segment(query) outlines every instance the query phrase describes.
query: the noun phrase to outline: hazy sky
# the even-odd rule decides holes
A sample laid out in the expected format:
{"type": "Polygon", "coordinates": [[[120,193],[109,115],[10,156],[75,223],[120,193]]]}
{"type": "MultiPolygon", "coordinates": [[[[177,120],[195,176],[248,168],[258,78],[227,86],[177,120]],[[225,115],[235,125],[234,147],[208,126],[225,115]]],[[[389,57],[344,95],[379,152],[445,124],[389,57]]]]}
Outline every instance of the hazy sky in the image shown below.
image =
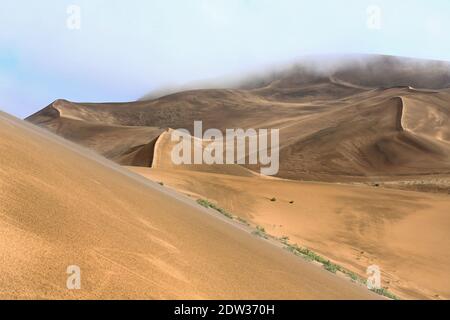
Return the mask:
{"type": "Polygon", "coordinates": [[[388,0],[384,1],[348,0],[156,0],[42,0],[38,1],[12,0],[0,0],[0,109],[23,118],[61,97],[73,101],[127,101],[137,99],[150,91],[164,87],[181,85],[192,81],[241,74],[261,69],[270,65],[294,61],[303,55],[338,53],[376,53],[445,60],[450,60],[450,0],[388,0]]]}

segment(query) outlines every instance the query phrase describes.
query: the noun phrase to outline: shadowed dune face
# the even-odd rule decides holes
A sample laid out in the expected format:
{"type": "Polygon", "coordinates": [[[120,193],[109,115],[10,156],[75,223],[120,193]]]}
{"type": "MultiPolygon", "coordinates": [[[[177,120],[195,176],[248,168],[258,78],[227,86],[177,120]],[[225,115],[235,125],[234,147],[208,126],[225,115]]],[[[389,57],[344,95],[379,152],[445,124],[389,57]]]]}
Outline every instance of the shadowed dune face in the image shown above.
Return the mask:
{"type": "Polygon", "coordinates": [[[59,100],[43,110],[43,111],[33,118],[36,124],[43,124],[49,130],[67,139],[96,151],[101,155],[120,164],[127,164],[139,166],[150,166],[152,162],[154,145],[158,136],[164,131],[160,128],[143,126],[130,126],[118,125],[114,119],[103,112],[81,108],[72,108],[72,104],[63,100],[59,100]]]}
{"type": "MultiPolygon", "coordinates": [[[[152,100],[127,103],[103,104],[72,103],[61,99],[26,119],[71,140],[95,150],[106,157],[124,165],[151,166],[153,155],[151,148],[164,128],[186,128],[192,132],[195,120],[203,120],[203,129],[216,128],[223,131],[228,128],[280,128],[280,164],[279,177],[301,180],[369,182],[439,174],[449,175],[450,171],[450,150],[449,133],[450,93],[448,89],[440,89],[448,85],[450,67],[447,63],[387,57],[369,57],[346,58],[339,66],[331,63],[318,72],[317,61],[309,66],[305,64],[242,84],[239,89],[212,89],[181,92],[152,100]]],[[[258,166],[246,166],[251,170],[260,171],[258,166]]]]}
{"type": "MultiPolygon", "coordinates": [[[[385,92],[378,95],[375,101],[357,102],[330,111],[318,116],[313,116],[306,118],[282,132],[282,140],[286,140],[297,132],[302,132],[302,136],[297,136],[281,150],[280,159],[290,159],[285,163],[281,160],[280,176],[294,179],[303,177],[315,180],[338,179],[345,176],[348,180],[367,177],[389,175],[393,176],[438,173],[448,173],[450,168],[450,145],[446,142],[416,129],[416,124],[423,121],[422,114],[424,109],[414,110],[404,107],[404,100],[399,91],[394,94],[385,92]]],[[[438,113],[439,120],[445,128],[449,126],[448,120],[438,113]]],[[[435,106],[428,109],[440,108],[435,106]]],[[[449,109],[443,105],[443,109],[449,109]]]]}
{"type": "Polygon", "coordinates": [[[0,231],[1,237],[0,298],[201,298],[245,298],[249,299],[270,298],[280,299],[323,298],[335,299],[346,298],[373,298],[376,297],[364,288],[328,273],[319,267],[307,263],[271,244],[257,238],[203,209],[190,200],[129,172],[95,154],[5,114],[0,114],[0,231]],[[81,290],[67,290],[66,285],[68,265],[78,265],[82,272],[81,290]]]}
{"type": "Polygon", "coordinates": [[[443,92],[435,95],[422,95],[406,97],[403,98],[404,110],[403,124],[405,128],[430,139],[431,140],[436,140],[445,143],[450,143],[450,108],[447,107],[450,103],[450,94],[447,92],[443,92]]]}

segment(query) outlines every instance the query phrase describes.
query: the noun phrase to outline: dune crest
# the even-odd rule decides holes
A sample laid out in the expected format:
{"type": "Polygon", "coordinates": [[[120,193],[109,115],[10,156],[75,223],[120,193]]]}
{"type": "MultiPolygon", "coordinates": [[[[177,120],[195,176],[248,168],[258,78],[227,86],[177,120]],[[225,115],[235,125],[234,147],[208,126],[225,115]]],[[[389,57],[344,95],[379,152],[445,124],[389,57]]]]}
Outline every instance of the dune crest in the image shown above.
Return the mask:
{"type": "MultiPolygon", "coordinates": [[[[194,198],[205,198],[239,216],[265,228],[277,236],[287,236],[362,275],[369,264],[376,263],[384,270],[384,286],[391,288],[403,298],[449,298],[448,285],[448,244],[450,177],[450,63],[384,56],[350,56],[339,61],[310,59],[296,65],[251,77],[226,88],[185,90],[156,98],[124,103],[80,103],[58,100],[26,119],[134,171],[194,198]],[[260,165],[174,165],[170,155],[175,143],[171,139],[171,130],[184,129],[193,132],[194,122],[202,120],[203,130],[214,128],[223,132],[227,129],[280,129],[279,169],[277,177],[260,177],[260,165]]],[[[191,243],[190,232],[179,226],[180,209],[183,213],[183,223],[197,213],[178,206],[166,210],[155,193],[151,206],[134,198],[141,191],[124,195],[143,208],[160,207],[163,213],[176,212],[165,217],[186,237],[182,243],[191,243]]],[[[153,259],[153,267],[170,266],[171,273],[177,280],[196,279],[195,275],[186,277],[178,260],[172,262],[153,259]]],[[[168,250],[184,252],[173,238],[153,235],[152,240],[168,250]]],[[[147,219],[143,213],[135,220],[153,230],[166,230],[166,224],[147,219]]],[[[222,246],[231,239],[219,239],[208,247],[222,246]]],[[[198,232],[210,229],[196,220],[195,225],[198,232]]],[[[123,199],[118,205],[132,206],[129,211],[139,210],[123,199]]],[[[204,283],[195,283],[199,294],[204,292],[204,283]]],[[[99,177],[94,179],[102,185],[113,183],[99,177]]],[[[222,263],[205,250],[204,257],[222,263]]],[[[115,185],[119,190],[130,181],[121,181],[115,185]]],[[[319,296],[315,290],[299,296],[319,296]]],[[[294,283],[287,275],[280,280],[294,283]]],[[[224,249],[225,255],[233,254],[224,249]]]]}
{"type": "MultiPolygon", "coordinates": [[[[126,103],[106,103],[102,104],[76,103],[59,100],[26,119],[64,137],[95,150],[106,157],[123,165],[150,167],[153,160],[152,148],[158,136],[169,128],[193,130],[194,121],[202,120],[204,129],[215,128],[220,130],[242,128],[255,128],[280,129],[280,169],[277,177],[298,180],[376,183],[399,181],[406,177],[430,181],[430,175],[450,175],[449,114],[450,92],[446,86],[450,77],[450,67],[443,62],[421,61],[382,56],[378,57],[356,57],[345,59],[343,66],[337,69],[328,65],[328,71],[317,72],[317,66],[300,65],[242,84],[238,88],[194,90],[175,93],[155,99],[126,103]],[[85,128],[89,127],[89,134],[79,135],[85,128]]],[[[436,190],[450,190],[450,185],[435,185],[436,190]]],[[[259,166],[245,165],[248,170],[260,172],[259,166]]]]}
{"type": "Polygon", "coordinates": [[[281,249],[257,238],[213,214],[190,200],[128,171],[96,154],[13,117],[0,113],[0,230],[2,241],[0,275],[1,297],[5,299],[112,299],[116,298],[185,299],[257,299],[264,298],[283,299],[312,299],[377,298],[365,288],[330,274],[319,267],[309,264],[281,249]],[[81,267],[81,290],[67,290],[66,283],[68,275],[66,271],[71,264],[81,267]]]}

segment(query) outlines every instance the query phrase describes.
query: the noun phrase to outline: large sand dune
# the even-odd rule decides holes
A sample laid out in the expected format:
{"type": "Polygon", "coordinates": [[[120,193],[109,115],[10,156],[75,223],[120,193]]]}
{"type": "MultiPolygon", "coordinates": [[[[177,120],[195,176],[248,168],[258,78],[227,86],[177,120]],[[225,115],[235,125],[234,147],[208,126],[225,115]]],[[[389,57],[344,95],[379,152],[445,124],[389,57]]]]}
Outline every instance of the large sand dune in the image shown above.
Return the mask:
{"type": "MultiPolygon", "coordinates": [[[[450,199],[448,195],[392,190],[355,184],[341,184],[305,182],[261,176],[237,165],[174,165],[171,159],[171,152],[177,142],[172,141],[170,130],[160,136],[155,145],[155,159],[151,168],[128,167],[133,171],[197,199],[208,199],[229,212],[264,228],[271,234],[278,237],[288,236],[295,243],[313,250],[357,273],[364,278],[367,267],[374,264],[379,265],[383,272],[383,286],[403,298],[450,299],[450,275],[448,266],[450,262],[450,242],[447,235],[450,228],[450,199]]],[[[408,133],[407,125],[402,122],[405,112],[402,99],[396,98],[381,107],[386,118],[382,120],[387,132],[397,135],[398,143],[404,143],[401,139],[419,139],[408,133]]],[[[363,133],[365,128],[358,127],[356,123],[348,128],[363,133]]],[[[417,149],[421,146],[420,141],[416,141],[417,149]]],[[[423,148],[430,148],[429,144],[424,143],[423,148]]],[[[404,154],[414,157],[414,152],[408,153],[404,154]]],[[[345,138],[337,137],[339,142],[345,138]]],[[[427,154],[433,153],[428,149],[427,154]]]]}
{"type": "Polygon", "coordinates": [[[256,238],[241,228],[212,214],[188,199],[134,174],[91,152],[8,115],[0,112],[0,261],[0,297],[8,299],[25,298],[210,298],[285,299],[318,298],[338,299],[347,298],[376,298],[367,289],[335,276],[317,266],[307,263],[267,241],[256,238]],[[68,265],[78,265],[81,269],[81,290],[67,290],[66,285],[68,265]]]}
{"type": "MultiPolygon", "coordinates": [[[[448,241],[450,202],[450,65],[444,62],[382,57],[347,58],[339,67],[306,63],[248,79],[228,89],[190,90],[128,103],[80,103],[58,100],[31,116],[27,120],[88,148],[122,165],[137,166],[133,170],[196,198],[208,198],[237,215],[264,227],[277,237],[285,235],[364,276],[366,267],[374,262],[383,269],[383,285],[404,298],[450,298],[449,281],[450,245],[448,241]],[[174,144],[170,139],[171,129],[186,128],[192,132],[195,120],[203,120],[203,129],[252,128],[280,128],[280,170],[276,178],[265,178],[258,175],[259,167],[246,165],[200,165],[174,166],[170,159],[170,151],[174,144]],[[392,190],[380,187],[433,192],[441,194],[392,190]],[[305,180],[331,183],[302,182],[305,180]]],[[[203,220],[210,221],[194,208],[187,210],[177,202],[170,201],[169,216],[156,214],[144,222],[165,220],[173,232],[161,222],[157,229],[169,233],[163,240],[175,247],[191,243],[187,229],[193,228],[192,241],[202,240],[210,242],[208,247],[220,248],[221,257],[236,251],[237,246],[226,250],[223,241],[230,242],[232,237],[247,237],[239,233],[229,235],[225,240],[218,226],[204,235],[203,220]],[[180,239],[179,232],[188,238],[180,239]]],[[[122,187],[132,183],[120,174],[102,177],[93,169],[96,182],[105,179],[112,189],[99,189],[99,197],[128,198],[130,202],[107,203],[118,216],[118,204],[134,215],[144,216],[143,208],[165,208],[160,193],[147,196],[148,188],[134,181],[131,187],[122,187]]],[[[192,255],[199,254],[195,261],[221,261],[196,242],[192,255]]],[[[204,297],[212,284],[198,284],[195,271],[190,277],[204,297]]],[[[295,280],[283,272],[271,278],[295,285],[295,280]]],[[[250,282],[243,273],[242,292],[262,296],[246,289],[250,282]]],[[[238,245],[260,246],[252,239],[246,238],[238,245]]],[[[319,297],[319,293],[313,290],[299,297],[319,297]]],[[[225,266],[235,276],[239,266],[225,266]]],[[[276,296],[281,290],[275,289],[273,297],[295,297],[289,294],[276,296]]],[[[268,255],[280,254],[263,245],[268,255]]],[[[85,206],[80,211],[92,213],[92,206],[85,206]]],[[[186,250],[181,250],[181,261],[191,261],[184,255],[186,250]]],[[[21,141],[15,145],[17,150],[26,145],[21,141]]],[[[179,266],[177,261],[164,264],[179,266]]],[[[220,282],[226,289],[231,283],[220,282]]],[[[285,258],[276,257],[284,265],[285,258]]]]}
{"type": "Polygon", "coordinates": [[[446,195],[437,195],[407,191],[388,190],[365,186],[354,186],[342,184],[311,183],[253,176],[228,175],[192,170],[153,169],[138,167],[128,167],[133,171],[193,197],[207,199],[230,212],[254,224],[264,227],[267,232],[278,237],[288,236],[292,242],[315,251],[365,278],[367,267],[376,263],[382,270],[382,285],[402,298],[425,299],[450,299],[450,276],[449,270],[450,258],[450,241],[448,235],[450,228],[450,198],[446,195]]]}
{"type": "MultiPolygon", "coordinates": [[[[113,104],[97,104],[75,103],[59,100],[27,119],[71,140],[93,149],[112,160],[124,165],[141,165],[150,166],[153,156],[151,148],[157,136],[165,129],[186,128],[192,132],[194,120],[203,120],[203,129],[216,128],[223,130],[230,128],[280,128],[280,166],[279,177],[300,180],[374,182],[401,180],[408,176],[426,180],[430,175],[450,175],[449,105],[450,92],[445,86],[450,78],[450,68],[448,64],[437,62],[421,62],[384,57],[363,63],[357,60],[349,67],[337,70],[331,74],[315,73],[304,67],[295,67],[235,89],[215,89],[187,91],[173,94],[152,100],[113,104]],[[368,80],[364,80],[364,71],[368,80]]],[[[448,185],[442,187],[444,192],[449,189],[448,185]]],[[[258,172],[258,167],[247,166],[258,172]]]]}

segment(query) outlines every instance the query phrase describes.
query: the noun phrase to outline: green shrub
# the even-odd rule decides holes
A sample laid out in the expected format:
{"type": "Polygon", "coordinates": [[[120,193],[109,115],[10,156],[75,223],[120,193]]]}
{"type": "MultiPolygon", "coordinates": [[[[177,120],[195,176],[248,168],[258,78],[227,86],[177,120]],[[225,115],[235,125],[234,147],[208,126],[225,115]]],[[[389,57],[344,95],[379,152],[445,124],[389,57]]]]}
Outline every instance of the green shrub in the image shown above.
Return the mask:
{"type": "Polygon", "coordinates": [[[237,220],[242,223],[248,226],[250,226],[250,224],[244,219],[240,217],[237,217],[237,220]]]}
{"type": "Polygon", "coordinates": [[[398,297],[394,294],[390,292],[386,289],[385,288],[382,288],[378,289],[372,289],[370,290],[378,294],[389,298],[395,300],[399,300],[399,297],[398,297]]]}
{"type": "Polygon", "coordinates": [[[198,198],[197,203],[204,207],[209,208],[211,208],[217,211],[228,218],[233,219],[233,215],[228,212],[224,209],[219,207],[212,203],[207,200],[203,199],[199,199],[198,198]]]}
{"type": "Polygon", "coordinates": [[[256,230],[251,233],[254,235],[259,236],[265,239],[268,239],[268,236],[264,228],[260,226],[256,226],[256,230]]]}
{"type": "Polygon", "coordinates": [[[339,266],[333,263],[332,264],[329,260],[323,264],[324,268],[328,271],[334,273],[335,273],[340,269],[339,266]]]}
{"type": "Polygon", "coordinates": [[[252,234],[263,238],[266,239],[268,239],[268,237],[266,233],[259,230],[256,230],[252,232],[252,234]]]}

